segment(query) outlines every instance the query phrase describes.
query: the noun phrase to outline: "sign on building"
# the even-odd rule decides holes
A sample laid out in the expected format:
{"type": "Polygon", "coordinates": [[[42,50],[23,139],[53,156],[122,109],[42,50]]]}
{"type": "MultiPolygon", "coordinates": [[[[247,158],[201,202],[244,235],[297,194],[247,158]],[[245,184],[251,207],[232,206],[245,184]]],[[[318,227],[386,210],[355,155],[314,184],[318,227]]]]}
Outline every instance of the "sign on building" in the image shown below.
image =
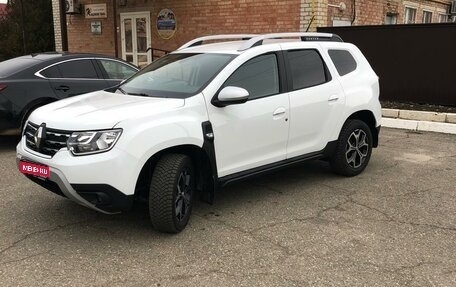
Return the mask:
{"type": "Polygon", "coordinates": [[[177,27],[177,23],[175,15],[173,11],[169,9],[163,9],[158,13],[157,18],[156,25],[157,31],[160,37],[164,39],[169,39],[173,36],[175,32],[177,27]]]}
{"type": "Polygon", "coordinates": [[[85,7],[85,18],[107,18],[107,5],[105,4],[86,4],[85,7]]]}

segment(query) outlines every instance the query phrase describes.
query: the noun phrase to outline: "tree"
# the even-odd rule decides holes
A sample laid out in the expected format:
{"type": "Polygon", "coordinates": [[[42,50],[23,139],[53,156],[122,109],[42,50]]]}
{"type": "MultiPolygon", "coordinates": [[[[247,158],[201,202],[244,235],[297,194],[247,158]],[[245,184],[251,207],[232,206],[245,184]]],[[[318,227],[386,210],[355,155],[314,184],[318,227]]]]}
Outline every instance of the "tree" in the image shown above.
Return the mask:
{"type": "Polygon", "coordinates": [[[51,0],[8,0],[6,14],[3,19],[0,19],[0,61],[26,54],[49,51],[55,50],[54,41],[53,19],[52,10],[52,4],[51,0]]]}

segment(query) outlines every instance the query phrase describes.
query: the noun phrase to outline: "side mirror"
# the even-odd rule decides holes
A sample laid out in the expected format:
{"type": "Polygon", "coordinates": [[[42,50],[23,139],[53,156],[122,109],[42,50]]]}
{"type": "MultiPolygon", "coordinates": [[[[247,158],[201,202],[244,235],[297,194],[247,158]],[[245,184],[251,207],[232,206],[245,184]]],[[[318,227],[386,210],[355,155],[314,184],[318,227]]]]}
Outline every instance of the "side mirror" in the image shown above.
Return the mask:
{"type": "Polygon", "coordinates": [[[220,107],[224,107],[229,105],[245,103],[248,99],[249,97],[249,93],[246,89],[238,87],[231,86],[227,86],[220,91],[218,95],[212,102],[215,106],[220,107]]]}

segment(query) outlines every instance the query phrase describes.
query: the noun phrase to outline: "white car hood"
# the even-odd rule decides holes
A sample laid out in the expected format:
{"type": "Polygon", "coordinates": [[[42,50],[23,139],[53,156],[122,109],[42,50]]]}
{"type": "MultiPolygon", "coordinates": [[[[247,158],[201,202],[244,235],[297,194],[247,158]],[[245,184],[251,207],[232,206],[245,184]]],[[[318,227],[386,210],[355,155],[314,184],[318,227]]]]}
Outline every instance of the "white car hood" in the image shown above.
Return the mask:
{"type": "Polygon", "coordinates": [[[108,129],[113,127],[122,120],[146,115],[152,115],[169,111],[184,106],[186,100],[182,99],[160,98],[136,96],[132,96],[102,91],[98,91],[66,99],[49,104],[39,108],[33,112],[29,118],[30,121],[36,124],[46,123],[47,127],[56,129],[77,131],[75,130],[108,129]]]}

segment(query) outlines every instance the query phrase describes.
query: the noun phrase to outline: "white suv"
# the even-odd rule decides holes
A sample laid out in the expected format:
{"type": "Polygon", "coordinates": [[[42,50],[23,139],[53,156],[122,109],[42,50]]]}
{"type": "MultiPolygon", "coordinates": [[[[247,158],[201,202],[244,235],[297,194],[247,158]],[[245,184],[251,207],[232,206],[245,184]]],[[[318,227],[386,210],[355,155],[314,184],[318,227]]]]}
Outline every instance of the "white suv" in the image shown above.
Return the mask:
{"type": "Polygon", "coordinates": [[[341,40],[337,35],[314,33],[282,33],[261,35],[221,35],[198,38],[186,44],[173,53],[159,59],[116,87],[63,100],[41,107],[31,114],[17,149],[17,160],[20,171],[33,181],[54,192],[100,212],[113,213],[129,209],[135,199],[147,200],[152,223],[156,229],[166,232],[179,232],[187,226],[196,194],[204,201],[213,202],[215,192],[227,184],[311,159],[327,159],[336,173],[351,177],[362,172],[368,164],[372,148],[377,146],[381,116],[378,77],[358,48],[341,40]]]}

